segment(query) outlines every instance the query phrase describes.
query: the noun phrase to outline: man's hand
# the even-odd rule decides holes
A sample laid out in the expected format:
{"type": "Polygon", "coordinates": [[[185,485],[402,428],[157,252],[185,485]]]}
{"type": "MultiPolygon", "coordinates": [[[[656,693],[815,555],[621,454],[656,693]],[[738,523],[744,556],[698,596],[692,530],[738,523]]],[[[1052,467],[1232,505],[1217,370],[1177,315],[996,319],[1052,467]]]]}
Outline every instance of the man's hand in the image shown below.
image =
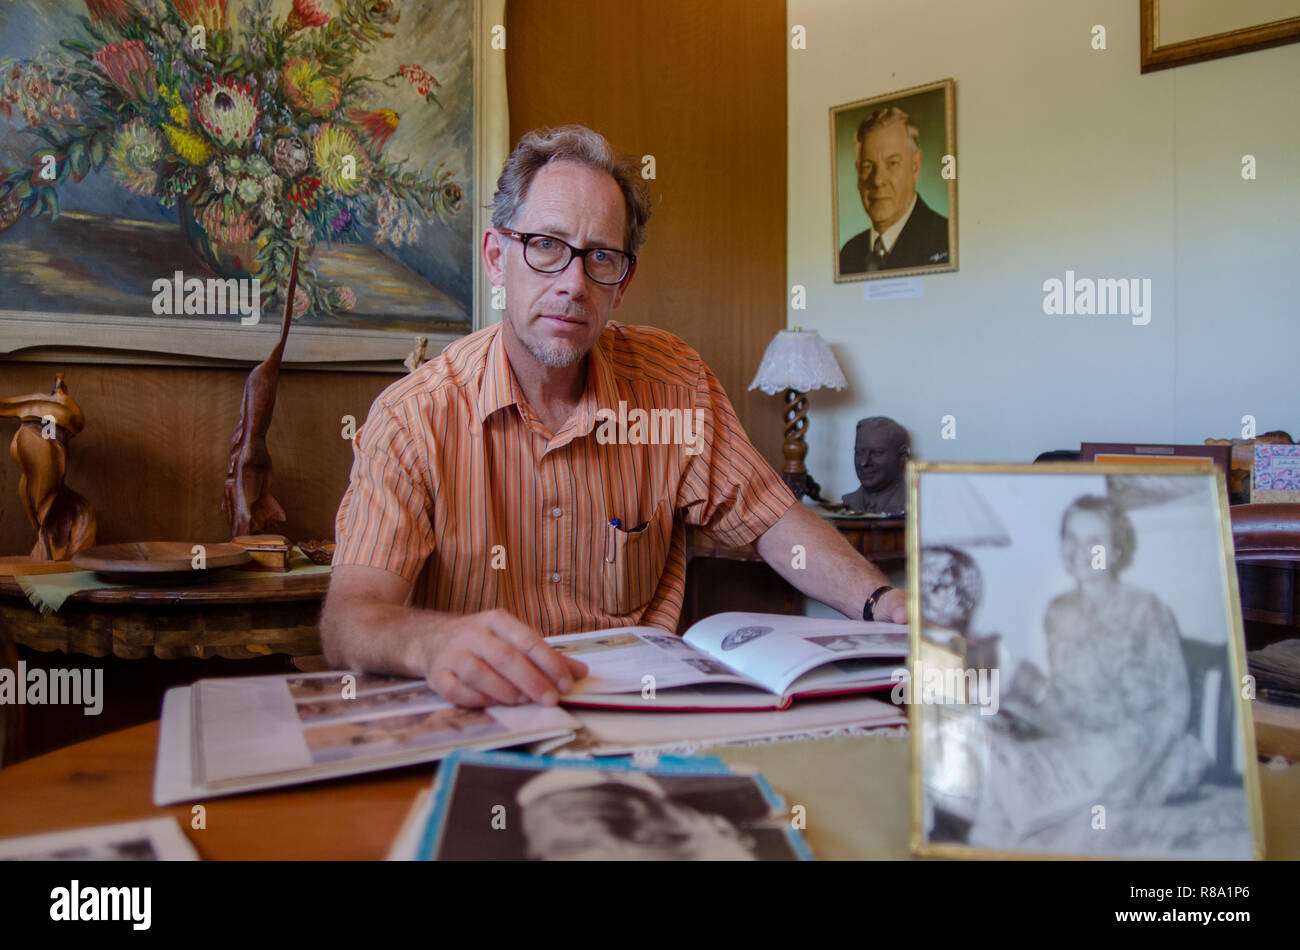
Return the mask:
{"type": "Polygon", "coordinates": [[[877,602],[873,612],[874,619],[878,621],[904,624],[908,623],[907,610],[907,593],[904,589],[895,588],[884,593],[877,602]]]}
{"type": "Polygon", "coordinates": [[[461,706],[479,707],[497,704],[514,705],[533,702],[554,706],[588,671],[585,664],[563,656],[548,646],[539,633],[501,608],[449,619],[443,623],[439,632],[424,639],[420,646],[420,664],[431,687],[443,697],[461,706]]]}
{"type": "Polygon", "coordinates": [[[459,615],[409,607],[411,586],[404,578],[383,570],[353,565],[335,566],[320,622],[322,645],[331,667],[426,678],[433,689],[451,702],[466,706],[539,702],[552,705],[588,672],[585,664],[563,657],[548,646],[540,633],[502,609],[459,615]]]}

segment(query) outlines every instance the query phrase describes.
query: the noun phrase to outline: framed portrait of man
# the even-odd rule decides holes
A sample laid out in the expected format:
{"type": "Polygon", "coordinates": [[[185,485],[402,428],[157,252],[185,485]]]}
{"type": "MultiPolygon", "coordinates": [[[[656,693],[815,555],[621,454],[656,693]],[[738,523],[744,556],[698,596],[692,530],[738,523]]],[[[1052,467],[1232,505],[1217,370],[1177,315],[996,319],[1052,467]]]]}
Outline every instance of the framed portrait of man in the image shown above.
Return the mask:
{"type": "Polygon", "coordinates": [[[947,272],[958,270],[955,108],[955,82],[947,79],[830,108],[832,179],[833,263],[835,282],[947,272]]]}
{"type": "Polygon", "coordinates": [[[909,681],[913,746],[913,850],[922,855],[954,857],[1079,857],[1240,860],[1263,856],[1263,829],[1240,611],[1224,475],[1207,461],[1194,468],[1131,463],[1004,465],[915,464],[908,468],[908,579],[912,658],[909,681]]]}

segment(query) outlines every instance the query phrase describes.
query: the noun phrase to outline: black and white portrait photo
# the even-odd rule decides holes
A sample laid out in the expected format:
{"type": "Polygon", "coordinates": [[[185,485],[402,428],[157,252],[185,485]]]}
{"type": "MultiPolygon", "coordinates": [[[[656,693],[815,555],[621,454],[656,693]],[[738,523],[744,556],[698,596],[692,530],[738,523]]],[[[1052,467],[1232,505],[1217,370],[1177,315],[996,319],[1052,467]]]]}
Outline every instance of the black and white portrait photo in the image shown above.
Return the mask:
{"type": "Polygon", "coordinates": [[[440,833],[426,856],[442,860],[596,860],[659,861],[708,860],[721,861],[798,860],[804,857],[802,839],[769,820],[778,801],[759,777],[724,774],[673,774],[669,767],[647,770],[602,767],[585,763],[547,764],[544,760],[479,753],[446,763],[451,785],[443,814],[434,816],[440,833]]]}
{"type": "Polygon", "coordinates": [[[1051,472],[1027,467],[918,466],[918,552],[921,640],[911,701],[919,705],[921,844],[999,852],[1246,860],[1255,852],[1251,797],[1238,691],[1230,605],[1217,485],[1212,473],[1123,474],[1069,465],[1051,472]],[[975,682],[994,684],[996,695],[982,706],[973,702],[975,682]]]}

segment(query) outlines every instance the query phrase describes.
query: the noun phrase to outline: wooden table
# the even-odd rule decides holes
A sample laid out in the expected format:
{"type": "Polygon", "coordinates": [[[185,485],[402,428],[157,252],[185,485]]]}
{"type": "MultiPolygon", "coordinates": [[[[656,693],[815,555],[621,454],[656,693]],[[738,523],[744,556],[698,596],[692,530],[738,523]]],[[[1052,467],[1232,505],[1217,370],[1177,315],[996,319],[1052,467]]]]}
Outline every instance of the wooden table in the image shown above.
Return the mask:
{"type": "MultiPolygon", "coordinates": [[[[204,859],[379,859],[386,853],[417,791],[429,784],[435,767],[425,766],[205,802],[206,830],[191,828],[191,805],[154,808],[150,799],[158,730],[156,722],[117,732],[0,770],[0,837],[173,814],[204,859]]],[[[806,837],[815,855],[823,859],[903,859],[909,857],[908,742],[904,738],[844,737],[748,747],[724,747],[710,751],[734,766],[744,764],[758,768],[787,803],[806,807],[806,837]]],[[[1260,768],[1268,857],[1300,859],[1300,764],[1281,770],[1260,768]]]]}
{"type": "Polygon", "coordinates": [[[72,595],[57,612],[45,615],[31,604],[14,578],[0,575],[0,627],[8,628],[17,644],[43,652],[79,653],[97,657],[111,655],[127,659],[219,656],[232,659],[283,653],[298,657],[321,654],[317,620],[330,575],[326,573],[295,575],[269,573],[256,578],[217,579],[187,586],[120,588],[81,591],[72,595]]]}

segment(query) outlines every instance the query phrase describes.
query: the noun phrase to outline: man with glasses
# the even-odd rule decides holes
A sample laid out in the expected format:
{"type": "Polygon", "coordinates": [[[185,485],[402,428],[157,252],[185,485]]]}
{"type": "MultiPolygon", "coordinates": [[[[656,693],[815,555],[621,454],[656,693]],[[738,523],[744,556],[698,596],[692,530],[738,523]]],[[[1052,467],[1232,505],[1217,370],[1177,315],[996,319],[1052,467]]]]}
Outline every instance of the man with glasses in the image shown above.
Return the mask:
{"type": "Polygon", "coordinates": [[[742,546],[756,541],[763,557],[804,592],[852,616],[903,622],[905,599],[828,524],[799,503],[749,441],[717,379],[692,348],[665,330],[609,321],[633,278],[649,212],[635,163],[616,159],[604,137],[578,125],[526,134],[505,163],[480,251],[488,277],[505,293],[504,319],[461,340],[378,396],[357,436],[351,481],[338,512],[333,575],[320,626],[326,654],[335,666],[424,677],[441,695],[464,706],[555,702],[588,672],[583,662],[550,649],[543,636],[635,625],[676,629],[685,589],[685,524],[698,525],[723,544],[742,546]],[[614,440],[596,439],[596,422],[608,413],[632,421],[638,411],[657,420],[677,420],[677,438],[652,438],[631,424],[614,440]],[[695,451],[684,446],[682,419],[699,421],[695,451]],[[792,569],[794,545],[806,549],[806,569],[792,569]]]}

